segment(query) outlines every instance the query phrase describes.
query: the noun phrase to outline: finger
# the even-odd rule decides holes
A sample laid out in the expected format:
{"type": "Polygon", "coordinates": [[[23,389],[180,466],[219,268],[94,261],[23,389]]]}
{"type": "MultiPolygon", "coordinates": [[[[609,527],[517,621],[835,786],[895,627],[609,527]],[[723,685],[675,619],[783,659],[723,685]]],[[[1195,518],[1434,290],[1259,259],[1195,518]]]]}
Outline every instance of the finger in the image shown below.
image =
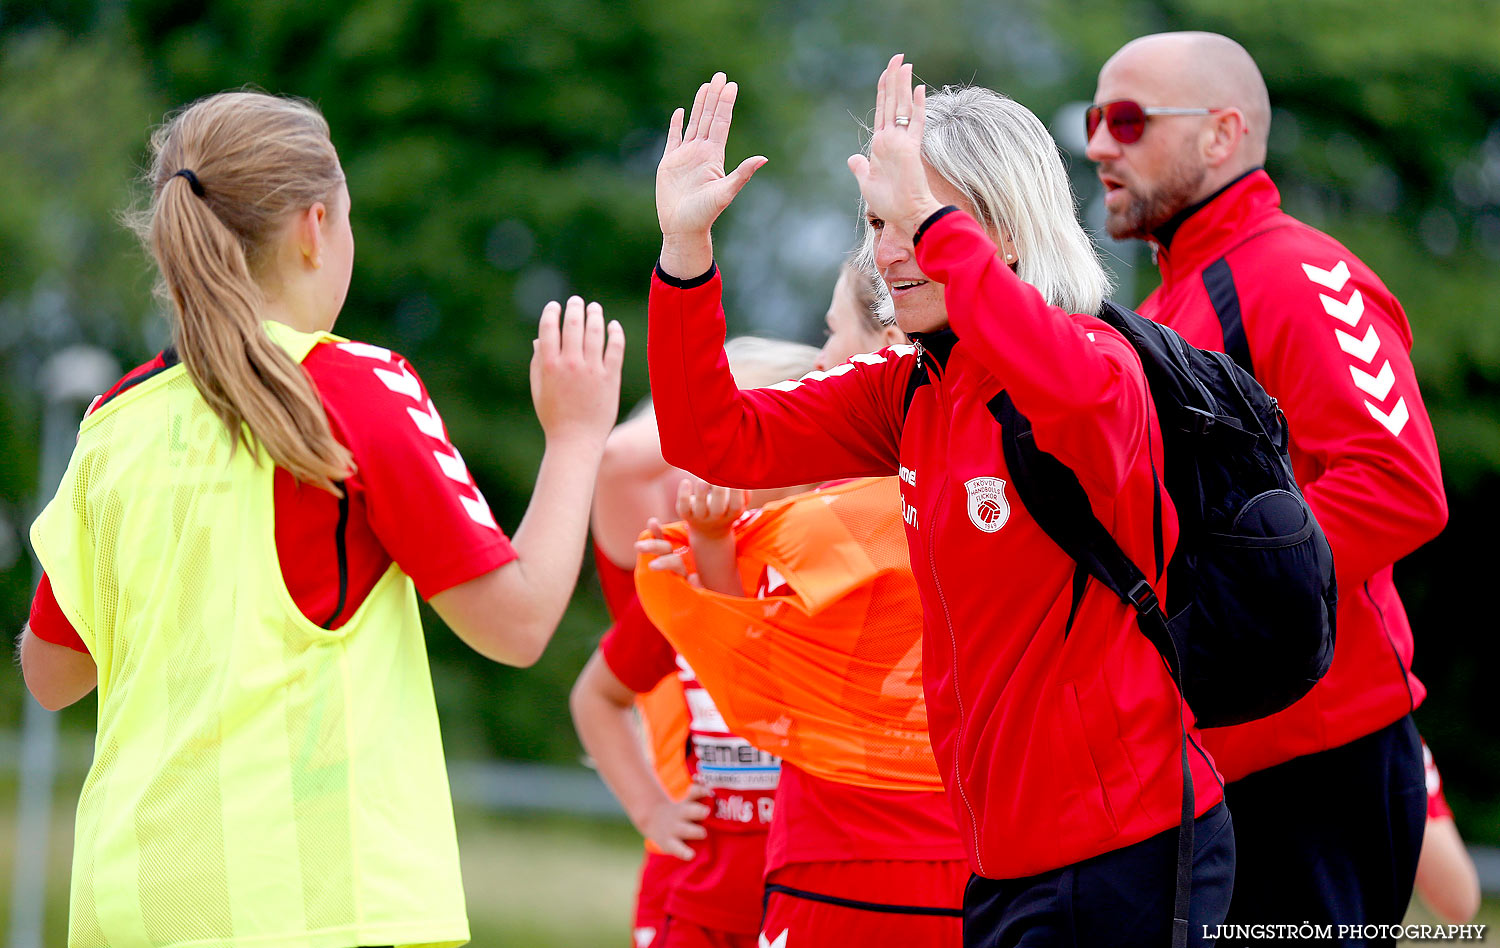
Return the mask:
{"type": "Polygon", "coordinates": [[[700,821],[707,818],[710,814],[710,807],[704,804],[695,802],[685,805],[682,809],[683,816],[694,822],[700,821]]]}
{"type": "Polygon", "coordinates": [[[722,146],[726,143],[732,122],[734,105],[737,98],[738,86],[736,82],[727,82],[724,87],[717,101],[711,122],[708,136],[710,141],[722,146]]]}
{"type": "Polygon", "coordinates": [[[733,199],[757,171],[768,162],[768,158],[761,156],[753,156],[741,162],[731,174],[726,177],[725,182],[729,189],[729,201],[733,199]]]}
{"type": "Polygon", "coordinates": [[[694,851],[685,843],[677,839],[669,839],[658,842],[659,847],[668,855],[690,862],[694,857],[694,851]]]}
{"type": "Polygon", "coordinates": [[[561,316],[561,305],[555,301],[551,301],[544,306],[538,325],[538,335],[535,341],[538,350],[544,358],[556,354],[560,346],[560,335],[559,324],[561,316]]]}
{"type": "Polygon", "coordinates": [[[691,801],[700,800],[712,796],[712,790],[702,784],[694,782],[690,784],[687,792],[683,798],[684,801],[691,801]]]}
{"type": "Polygon", "coordinates": [[[636,551],[641,554],[660,557],[672,553],[672,546],[670,541],[654,539],[636,540],[635,547],[636,551]]]}
{"type": "Polygon", "coordinates": [[[583,339],[583,354],[587,364],[593,365],[602,364],[605,339],[605,324],[602,307],[597,301],[586,304],[583,339]]]}
{"type": "Polygon", "coordinates": [[[869,172],[869,159],[864,154],[857,154],[849,157],[847,163],[850,170],[862,187],[865,180],[869,172]]]}
{"type": "Polygon", "coordinates": [[[689,584],[694,587],[701,589],[703,586],[701,579],[698,573],[692,573],[686,577],[689,584]]]}
{"type": "Polygon", "coordinates": [[[873,131],[879,133],[885,126],[885,99],[886,79],[889,68],[889,64],[882,72],[877,82],[877,94],[873,120],[873,131]]]}
{"type": "Polygon", "coordinates": [[[672,573],[685,578],[687,574],[685,561],[680,554],[672,553],[673,554],[659,556],[648,564],[648,569],[652,571],[672,573]]]}
{"type": "Polygon", "coordinates": [[[562,319],[560,352],[564,358],[577,358],[581,354],[585,319],[583,299],[575,295],[568,298],[562,319]]]}
{"type": "Polygon", "coordinates": [[[684,823],[676,835],[683,839],[702,839],[706,837],[707,833],[706,829],[698,823],[684,823]]]}
{"type": "Polygon", "coordinates": [[[910,123],[913,112],[912,75],[913,68],[911,64],[904,64],[899,68],[895,81],[895,103],[894,112],[895,116],[905,117],[910,123]]]}
{"type": "Polygon", "coordinates": [[[888,86],[886,99],[887,111],[887,127],[894,127],[894,119],[897,114],[904,114],[898,112],[901,94],[900,89],[904,59],[904,54],[898,53],[893,58],[887,79],[888,86]]]}
{"type": "Polygon", "coordinates": [[[742,489],[737,492],[735,507],[736,514],[741,513],[749,508],[749,491],[742,489]]]}
{"type": "Polygon", "coordinates": [[[659,519],[655,517],[650,517],[647,522],[646,529],[654,538],[660,539],[664,538],[664,532],[659,519]]]}
{"type": "Polygon", "coordinates": [[[706,482],[699,481],[695,486],[692,501],[694,513],[700,520],[708,516],[708,501],[711,488],[706,482]]]}
{"type": "Polygon", "coordinates": [[[719,72],[714,74],[706,88],[702,111],[694,131],[694,139],[704,139],[708,138],[711,126],[717,105],[726,81],[725,73],[719,72]]]}
{"type": "Polygon", "coordinates": [[[676,513],[681,520],[691,517],[693,509],[692,505],[693,491],[691,480],[684,479],[679,482],[676,498],[676,513]]]}
{"type": "Polygon", "coordinates": [[[670,120],[666,143],[663,155],[671,154],[681,144],[684,121],[684,112],[683,108],[676,108],[673,113],[670,120]]]}
{"type": "Polygon", "coordinates": [[[926,91],[925,84],[918,84],[913,92],[910,132],[920,141],[925,133],[925,107],[926,91]]]}
{"type": "Polygon", "coordinates": [[[621,375],[626,345],[626,338],[624,328],[618,321],[611,319],[607,327],[607,339],[605,344],[604,361],[606,370],[612,380],[617,380],[621,375]]]}
{"type": "Polygon", "coordinates": [[[717,518],[722,516],[728,508],[729,496],[729,488],[715,486],[710,488],[707,500],[707,507],[709,516],[717,518]]]}
{"type": "Polygon", "coordinates": [[[687,121],[684,136],[684,141],[691,140],[697,137],[697,131],[702,121],[704,104],[710,84],[705,83],[700,86],[695,98],[690,116],[687,121]]]}

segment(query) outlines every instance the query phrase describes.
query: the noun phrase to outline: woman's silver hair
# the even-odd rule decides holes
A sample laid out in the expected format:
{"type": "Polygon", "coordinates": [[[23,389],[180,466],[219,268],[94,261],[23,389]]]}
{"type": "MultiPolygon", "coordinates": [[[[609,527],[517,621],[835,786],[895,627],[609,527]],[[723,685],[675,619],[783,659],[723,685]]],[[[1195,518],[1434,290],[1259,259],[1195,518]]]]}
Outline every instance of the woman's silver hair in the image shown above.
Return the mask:
{"type": "MultiPolygon", "coordinates": [[[[1015,246],[1020,278],[1036,287],[1047,302],[1071,313],[1097,313],[1110,289],[1110,280],[1093,245],[1077,219],[1075,202],[1060,150],[1040,120],[1016,101],[986,88],[947,86],[928,95],[922,156],[927,165],[963,195],[974,208],[979,222],[995,240],[1008,233],[1015,246]]],[[[857,262],[874,274],[875,231],[866,224],[857,262]]]]}

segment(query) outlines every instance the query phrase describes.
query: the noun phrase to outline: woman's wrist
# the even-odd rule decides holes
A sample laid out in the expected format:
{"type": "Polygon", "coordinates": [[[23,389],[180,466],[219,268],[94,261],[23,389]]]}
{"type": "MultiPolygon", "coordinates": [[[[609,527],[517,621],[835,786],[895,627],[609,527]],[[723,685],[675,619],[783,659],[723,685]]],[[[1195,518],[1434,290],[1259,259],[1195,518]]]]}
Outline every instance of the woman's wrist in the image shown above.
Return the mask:
{"type": "Polygon", "coordinates": [[[930,194],[916,203],[904,220],[900,222],[903,228],[907,233],[916,234],[931,216],[946,207],[930,194]]]}
{"type": "Polygon", "coordinates": [[[689,281],[700,277],[714,266],[713,248],[710,234],[706,231],[701,233],[685,234],[665,234],[658,264],[665,274],[679,281],[689,281]]]}

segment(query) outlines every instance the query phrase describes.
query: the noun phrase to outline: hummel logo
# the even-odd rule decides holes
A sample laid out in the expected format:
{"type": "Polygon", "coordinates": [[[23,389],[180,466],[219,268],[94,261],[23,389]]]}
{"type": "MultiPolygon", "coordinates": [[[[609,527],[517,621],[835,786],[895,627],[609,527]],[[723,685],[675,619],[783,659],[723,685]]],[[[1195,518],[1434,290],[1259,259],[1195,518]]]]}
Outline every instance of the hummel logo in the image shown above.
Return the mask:
{"type": "Polygon", "coordinates": [[[789,929],[785,929],[773,940],[768,940],[765,934],[761,933],[758,940],[758,948],[786,948],[789,931],[789,929]]]}

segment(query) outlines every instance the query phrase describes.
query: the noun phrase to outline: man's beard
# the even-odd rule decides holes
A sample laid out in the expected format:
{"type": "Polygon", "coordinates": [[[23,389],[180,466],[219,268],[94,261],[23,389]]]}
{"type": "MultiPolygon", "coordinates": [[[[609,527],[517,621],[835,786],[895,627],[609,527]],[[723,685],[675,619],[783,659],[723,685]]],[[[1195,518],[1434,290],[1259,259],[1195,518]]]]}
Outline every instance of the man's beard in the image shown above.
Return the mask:
{"type": "Polygon", "coordinates": [[[1131,201],[1120,211],[1107,211],[1105,229],[1113,239],[1146,239],[1178,213],[1192,203],[1207,173],[1206,166],[1185,158],[1172,165],[1154,187],[1142,193],[1138,188],[1130,188],[1131,201]]]}

